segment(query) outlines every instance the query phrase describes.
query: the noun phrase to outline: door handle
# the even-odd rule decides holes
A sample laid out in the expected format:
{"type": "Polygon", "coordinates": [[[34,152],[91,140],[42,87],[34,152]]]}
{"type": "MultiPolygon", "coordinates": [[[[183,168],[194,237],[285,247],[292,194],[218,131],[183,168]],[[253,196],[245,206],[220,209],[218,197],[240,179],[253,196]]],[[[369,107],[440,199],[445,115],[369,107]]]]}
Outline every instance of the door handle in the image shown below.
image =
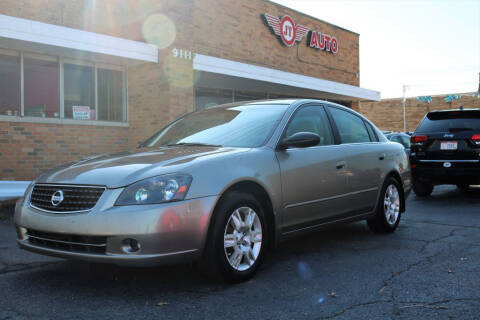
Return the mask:
{"type": "Polygon", "coordinates": [[[341,169],[345,167],[346,166],[346,162],[345,161],[341,161],[337,163],[336,164],[336,169],[341,169]]]}
{"type": "Polygon", "coordinates": [[[379,160],[384,160],[386,155],[384,154],[386,153],[383,153],[379,155],[379,160]]]}

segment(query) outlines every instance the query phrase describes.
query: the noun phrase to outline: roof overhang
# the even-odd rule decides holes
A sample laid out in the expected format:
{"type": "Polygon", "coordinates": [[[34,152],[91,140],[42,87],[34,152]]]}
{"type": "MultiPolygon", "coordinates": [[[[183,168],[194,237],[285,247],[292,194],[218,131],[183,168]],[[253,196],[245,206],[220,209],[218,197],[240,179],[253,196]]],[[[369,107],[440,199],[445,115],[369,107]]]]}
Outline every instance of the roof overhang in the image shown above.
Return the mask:
{"type": "Polygon", "coordinates": [[[2,47],[18,50],[26,50],[41,53],[59,55],[74,58],[79,58],[97,61],[111,61],[120,62],[123,64],[133,64],[145,62],[158,62],[158,48],[153,45],[142,42],[125,39],[71,28],[3,15],[0,15],[0,41],[2,47]]]}
{"type": "Polygon", "coordinates": [[[197,80],[197,85],[202,86],[202,85],[211,86],[218,88],[235,88],[243,90],[262,91],[282,93],[288,95],[300,95],[305,96],[339,100],[365,100],[380,101],[380,92],[346,84],[303,75],[229,60],[199,54],[195,54],[193,61],[193,68],[201,73],[197,80]]]}

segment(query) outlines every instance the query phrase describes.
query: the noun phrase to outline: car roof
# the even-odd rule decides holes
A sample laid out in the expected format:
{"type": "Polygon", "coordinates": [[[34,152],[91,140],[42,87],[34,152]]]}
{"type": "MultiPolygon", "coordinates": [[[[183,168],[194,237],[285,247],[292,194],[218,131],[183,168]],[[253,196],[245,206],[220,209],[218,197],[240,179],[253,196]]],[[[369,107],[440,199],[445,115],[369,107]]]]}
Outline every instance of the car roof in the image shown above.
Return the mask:
{"type": "Polygon", "coordinates": [[[289,108],[296,108],[300,105],[311,103],[315,103],[333,106],[354,114],[360,117],[368,122],[373,125],[374,125],[370,120],[360,113],[350,108],[340,104],[329,101],[324,100],[312,99],[300,99],[281,99],[261,100],[257,100],[238,102],[231,103],[218,105],[206,108],[207,109],[224,108],[237,107],[241,106],[242,107],[256,107],[264,105],[268,106],[277,105],[289,106],[289,108]]]}
{"type": "Polygon", "coordinates": [[[210,107],[207,109],[213,108],[224,107],[247,106],[252,105],[250,106],[267,105],[294,105],[308,103],[312,102],[332,105],[348,109],[349,110],[354,111],[354,110],[342,105],[332,102],[324,100],[314,99],[307,99],[299,98],[297,99],[274,99],[258,100],[242,101],[225,104],[222,104],[210,107]]]}
{"type": "Polygon", "coordinates": [[[476,111],[480,111],[480,108],[464,108],[462,109],[450,109],[436,110],[428,112],[430,113],[440,113],[457,112],[461,112],[476,111]]]}

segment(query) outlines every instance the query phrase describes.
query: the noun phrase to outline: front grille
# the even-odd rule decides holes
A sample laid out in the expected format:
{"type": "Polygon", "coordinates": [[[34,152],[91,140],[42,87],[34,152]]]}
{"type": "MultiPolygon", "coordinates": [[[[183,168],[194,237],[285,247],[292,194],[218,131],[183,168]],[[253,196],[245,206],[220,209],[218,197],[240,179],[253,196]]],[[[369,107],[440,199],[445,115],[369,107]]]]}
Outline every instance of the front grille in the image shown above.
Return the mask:
{"type": "Polygon", "coordinates": [[[86,236],[62,234],[45,232],[29,229],[27,229],[27,234],[29,243],[36,246],[66,251],[84,253],[105,254],[106,250],[106,237],[96,236],[86,236]]]}
{"type": "Polygon", "coordinates": [[[40,209],[52,212],[64,213],[86,211],[93,208],[105,190],[105,187],[79,186],[55,185],[47,185],[39,184],[34,186],[30,199],[31,205],[40,209]],[[63,200],[60,201],[60,195],[62,195],[63,200]]]}

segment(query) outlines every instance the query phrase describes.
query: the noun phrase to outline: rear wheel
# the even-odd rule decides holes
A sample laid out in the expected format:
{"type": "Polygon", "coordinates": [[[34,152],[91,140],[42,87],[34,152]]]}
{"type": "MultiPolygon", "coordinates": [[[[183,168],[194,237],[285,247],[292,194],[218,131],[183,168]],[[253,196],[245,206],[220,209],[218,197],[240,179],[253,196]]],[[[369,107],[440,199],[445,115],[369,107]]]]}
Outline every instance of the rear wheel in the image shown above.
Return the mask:
{"type": "Polygon", "coordinates": [[[367,220],[367,224],[372,231],[376,233],[387,233],[394,232],[400,222],[401,214],[400,210],[403,199],[403,194],[400,190],[401,187],[399,182],[394,177],[388,177],[385,181],[381,191],[379,202],[377,205],[377,210],[374,218],[367,220]]]}
{"type": "Polygon", "coordinates": [[[456,185],[458,189],[462,190],[463,191],[468,191],[470,189],[470,185],[468,184],[461,183],[463,184],[458,184],[456,185]]]}
{"type": "Polygon", "coordinates": [[[417,196],[422,197],[428,196],[432,193],[433,189],[433,185],[429,183],[418,181],[413,181],[413,190],[417,196]]]}
{"type": "Polygon", "coordinates": [[[204,255],[200,264],[201,268],[207,275],[233,282],[239,282],[247,280],[253,276],[261,262],[267,248],[268,230],[263,207],[252,195],[240,192],[232,192],[224,197],[217,206],[214,213],[211,227],[206,246],[204,255]]]}

